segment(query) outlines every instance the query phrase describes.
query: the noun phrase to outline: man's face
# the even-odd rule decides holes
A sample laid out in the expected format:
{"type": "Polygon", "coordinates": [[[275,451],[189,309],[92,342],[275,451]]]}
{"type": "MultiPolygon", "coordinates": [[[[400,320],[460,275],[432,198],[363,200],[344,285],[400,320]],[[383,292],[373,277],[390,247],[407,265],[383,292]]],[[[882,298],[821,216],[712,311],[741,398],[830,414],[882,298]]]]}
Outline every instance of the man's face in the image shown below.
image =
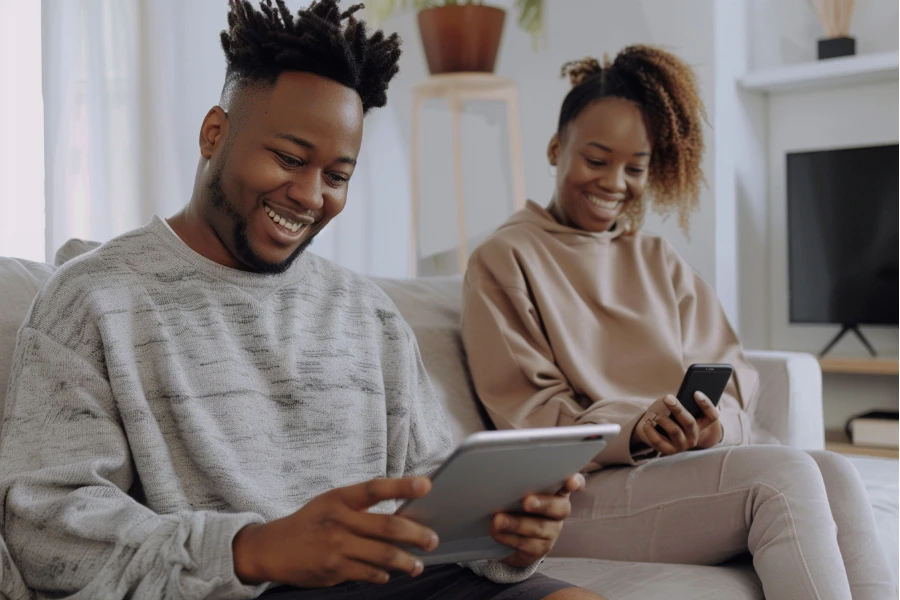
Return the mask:
{"type": "Polygon", "coordinates": [[[360,149],[363,125],[362,102],[355,91],[331,80],[308,73],[286,72],[279,77],[274,87],[258,91],[239,91],[219,138],[206,146],[201,135],[201,151],[209,161],[210,176],[203,211],[204,219],[230,254],[235,268],[258,272],[277,273],[285,271],[327,223],[342,211],[346,201],[348,184],[360,149]]]}

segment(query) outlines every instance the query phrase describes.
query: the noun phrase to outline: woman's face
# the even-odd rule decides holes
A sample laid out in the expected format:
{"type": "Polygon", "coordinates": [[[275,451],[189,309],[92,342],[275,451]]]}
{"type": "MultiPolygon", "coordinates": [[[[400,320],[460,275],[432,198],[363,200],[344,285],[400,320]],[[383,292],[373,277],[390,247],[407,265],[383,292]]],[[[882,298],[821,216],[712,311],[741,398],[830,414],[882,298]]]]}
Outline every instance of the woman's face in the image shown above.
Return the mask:
{"type": "Polygon", "coordinates": [[[647,183],[651,151],[651,145],[642,112],[633,102],[617,98],[605,98],[589,105],[567,125],[562,137],[555,134],[548,148],[549,163],[557,168],[555,192],[550,208],[551,213],[564,224],[592,232],[603,232],[609,230],[628,203],[640,202],[647,183]]]}

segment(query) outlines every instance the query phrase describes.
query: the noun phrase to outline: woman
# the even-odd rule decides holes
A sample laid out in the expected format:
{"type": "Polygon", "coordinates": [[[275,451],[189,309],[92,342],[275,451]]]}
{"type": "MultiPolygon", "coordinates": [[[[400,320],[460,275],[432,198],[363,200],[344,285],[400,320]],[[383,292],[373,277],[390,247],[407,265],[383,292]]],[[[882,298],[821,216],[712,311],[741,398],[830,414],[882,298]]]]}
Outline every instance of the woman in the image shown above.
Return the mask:
{"type": "Polygon", "coordinates": [[[593,462],[586,490],[573,500],[573,514],[557,544],[557,553],[619,560],[716,564],[750,550],[767,598],[897,598],[891,575],[878,540],[870,504],[854,467],[839,455],[752,443],[765,440],[749,419],[757,392],[757,374],[747,361],[712,289],[692,271],[664,239],[640,231],[647,205],[661,212],[676,212],[685,231],[701,185],[704,110],[691,69],[673,55],[653,47],[635,46],[624,49],[610,65],[588,59],[563,66],[574,86],[563,102],[558,127],[546,154],[556,173],[555,193],[547,209],[530,202],[472,254],[466,276],[462,333],[477,393],[497,428],[515,428],[597,423],[620,423],[623,432],[593,462]],[[672,396],[691,363],[730,363],[735,374],[716,409],[703,394],[696,395],[704,415],[697,420],[672,396]]]}

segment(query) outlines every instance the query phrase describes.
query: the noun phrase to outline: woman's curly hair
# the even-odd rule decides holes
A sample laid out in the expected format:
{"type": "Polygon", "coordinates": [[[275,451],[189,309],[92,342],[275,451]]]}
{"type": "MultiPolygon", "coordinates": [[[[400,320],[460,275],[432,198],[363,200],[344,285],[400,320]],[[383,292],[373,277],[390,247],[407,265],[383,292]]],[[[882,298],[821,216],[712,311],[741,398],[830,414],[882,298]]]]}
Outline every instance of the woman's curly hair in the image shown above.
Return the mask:
{"type": "MultiPolygon", "coordinates": [[[[557,133],[562,139],[568,125],[591,103],[607,97],[621,98],[635,103],[644,115],[652,145],[652,152],[648,175],[648,186],[654,210],[665,215],[677,211],[681,228],[688,233],[690,214],[697,208],[703,176],[700,165],[704,149],[703,128],[706,112],[698,91],[695,74],[688,65],[671,53],[651,46],[633,45],[622,50],[611,63],[605,57],[602,65],[597,59],[589,57],[563,64],[561,75],[570,79],[573,87],[564,99],[560,114],[557,133]]],[[[643,223],[646,211],[646,202],[631,202],[622,215],[622,224],[629,233],[635,233],[643,223]]]]}

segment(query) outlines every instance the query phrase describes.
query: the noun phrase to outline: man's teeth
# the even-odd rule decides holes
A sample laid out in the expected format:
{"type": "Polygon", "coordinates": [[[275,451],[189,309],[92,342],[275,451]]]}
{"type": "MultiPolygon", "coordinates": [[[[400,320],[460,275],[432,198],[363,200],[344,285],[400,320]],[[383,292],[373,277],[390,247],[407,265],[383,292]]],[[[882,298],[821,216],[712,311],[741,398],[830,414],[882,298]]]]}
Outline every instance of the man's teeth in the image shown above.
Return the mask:
{"type": "Polygon", "coordinates": [[[593,205],[603,209],[611,210],[615,210],[619,205],[621,201],[607,201],[591,195],[586,196],[593,205]]]}
{"type": "Polygon", "coordinates": [[[301,224],[295,223],[278,215],[275,211],[268,207],[264,207],[266,212],[271,219],[278,224],[294,232],[296,232],[305,226],[305,224],[301,224]]]}

